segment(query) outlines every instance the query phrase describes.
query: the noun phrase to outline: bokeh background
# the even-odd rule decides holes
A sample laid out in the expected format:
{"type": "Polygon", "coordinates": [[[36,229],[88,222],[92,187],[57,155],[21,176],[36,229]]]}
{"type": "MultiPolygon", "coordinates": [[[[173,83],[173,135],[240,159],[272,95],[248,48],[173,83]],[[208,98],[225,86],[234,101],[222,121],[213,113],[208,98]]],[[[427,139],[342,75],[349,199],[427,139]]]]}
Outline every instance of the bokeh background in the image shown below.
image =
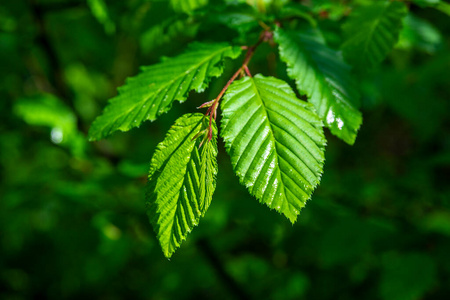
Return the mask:
{"type": "MultiPolygon", "coordinates": [[[[215,80],[204,94],[191,96],[186,103],[175,103],[171,112],[126,133],[117,133],[100,142],[88,143],[85,138],[89,126],[127,77],[137,74],[140,66],[158,62],[161,55],[171,56],[179,54],[190,40],[231,40],[240,45],[242,23],[230,29],[231,22],[203,16],[204,23],[175,11],[163,0],[100,1],[96,0],[23,0],[0,3],[0,285],[0,299],[337,299],[378,299],[389,300],[450,299],[450,17],[439,10],[411,5],[411,14],[405,21],[399,44],[377,71],[358,76],[362,92],[364,122],[354,146],[348,145],[326,132],[328,141],[324,174],[320,185],[294,225],[282,216],[260,204],[239,185],[221,141],[219,145],[219,172],[216,191],[209,212],[170,261],[164,258],[146,215],[144,194],[149,161],[155,148],[176,118],[215,96],[238,65],[228,63],[223,79],[215,80]]],[[[300,1],[312,5],[330,46],[339,45],[345,1],[312,1],[300,1]]],[[[262,45],[250,66],[253,72],[284,77],[273,47],[262,45]]]]}

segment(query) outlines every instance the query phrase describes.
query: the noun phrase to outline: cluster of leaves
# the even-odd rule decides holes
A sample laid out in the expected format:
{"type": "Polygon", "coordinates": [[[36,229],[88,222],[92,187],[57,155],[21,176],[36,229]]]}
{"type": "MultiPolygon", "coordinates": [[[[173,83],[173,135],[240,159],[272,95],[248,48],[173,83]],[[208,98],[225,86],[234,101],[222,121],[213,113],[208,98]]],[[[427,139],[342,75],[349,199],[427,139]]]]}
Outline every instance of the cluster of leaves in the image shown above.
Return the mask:
{"type": "MultiPolygon", "coordinates": [[[[164,141],[159,144],[151,161],[147,197],[149,217],[166,257],[170,257],[208,209],[216,185],[217,165],[217,135],[222,136],[234,170],[240,181],[260,202],[283,214],[293,223],[320,180],[323,171],[325,140],[323,128],[352,146],[362,123],[359,88],[354,75],[371,71],[383,61],[398,42],[402,24],[408,20],[408,5],[400,1],[353,1],[324,7],[320,0],[305,4],[286,1],[228,1],[221,6],[209,5],[207,0],[173,1],[169,3],[181,15],[170,22],[165,22],[146,33],[146,45],[151,48],[184,34],[192,38],[206,25],[210,31],[225,25],[239,34],[234,40],[198,41],[190,44],[182,54],[171,58],[165,58],[159,63],[143,68],[139,75],[130,78],[92,125],[88,135],[91,141],[102,139],[117,130],[127,131],[148,120],[152,121],[171,109],[175,101],[184,102],[192,91],[203,93],[211,81],[224,73],[226,60],[237,60],[246,49],[244,61],[216,98],[201,105],[200,108],[209,108],[205,114],[195,113],[181,116],[170,129],[164,141]],[[286,67],[284,71],[297,88],[298,95],[287,81],[260,74],[252,76],[249,62],[259,46],[265,42],[276,45],[279,59],[286,67]],[[342,22],[343,39],[336,46],[327,40],[326,33],[317,24],[317,20],[327,16],[334,22],[342,22]],[[219,103],[222,112],[220,130],[216,128],[216,119],[219,103]],[[252,47],[248,42],[257,42],[252,47]]],[[[418,5],[443,6],[439,1],[417,1],[418,5]]]]}
{"type": "MultiPolygon", "coordinates": [[[[184,104],[174,103],[172,109],[153,122],[144,122],[139,129],[115,134],[97,143],[88,143],[86,137],[90,125],[127,76],[138,74],[138,65],[152,65],[161,55],[178,56],[190,41],[244,45],[255,43],[261,30],[253,16],[255,10],[264,7],[255,2],[224,8],[225,0],[209,0],[210,6],[202,7],[188,14],[177,10],[169,0],[37,0],[33,1],[3,1],[0,7],[0,117],[0,299],[130,298],[139,299],[300,299],[322,300],[338,298],[353,299],[446,299],[450,293],[450,238],[450,101],[448,83],[450,64],[450,22],[441,9],[448,1],[437,1],[429,8],[431,1],[406,1],[410,9],[394,49],[374,72],[355,69],[364,121],[352,148],[324,130],[327,139],[326,160],[321,183],[294,226],[282,215],[269,211],[251,196],[235,175],[222,138],[217,137],[219,171],[213,201],[172,261],[161,259],[161,247],[145,215],[144,193],[152,152],[178,117],[191,112],[206,99],[215,99],[244,57],[226,61],[223,76],[212,79],[203,93],[192,92],[184,104]],[[42,24],[34,17],[31,2],[40,7],[42,24]],[[107,23],[114,24],[115,33],[107,29],[107,23]]],[[[339,50],[346,37],[341,27],[352,16],[348,0],[294,0],[304,4],[303,18],[320,29],[329,48],[339,50]]],[[[269,41],[259,46],[249,65],[251,73],[275,76],[289,84],[298,96],[295,81],[289,80],[285,64],[277,59],[277,46],[269,41]]],[[[294,29],[304,21],[294,18],[292,4],[279,18],[291,18],[291,22],[281,21],[285,29],[294,29]]],[[[200,139],[196,142],[200,158],[204,147],[200,139]]],[[[219,110],[217,124],[222,125],[222,114],[219,110]]],[[[263,12],[272,13],[272,8],[267,4],[263,12]]]]}

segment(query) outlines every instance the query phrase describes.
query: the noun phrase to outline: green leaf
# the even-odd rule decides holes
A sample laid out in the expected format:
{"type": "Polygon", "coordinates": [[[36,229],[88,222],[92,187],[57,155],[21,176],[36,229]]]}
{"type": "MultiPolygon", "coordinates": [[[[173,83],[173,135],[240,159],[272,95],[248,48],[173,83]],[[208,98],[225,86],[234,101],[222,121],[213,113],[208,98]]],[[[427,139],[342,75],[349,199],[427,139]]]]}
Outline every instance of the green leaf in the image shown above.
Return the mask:
{"type": "Polygon", "coordinates": [[[430,54],[434,54],[443,44],[443,39],[441,33],[430,23],[423,19],[417,17],[410,13],[404,18],[404,22],[402,32],[401,30],[399,41],[395,48],[406,49],[416,48],[421,50],[430,54]]]}
{"type": "Polygon", "coordinates": [[[176,12],[190,13],[200,7],[207,5],[209,1],[207,0],[170,0],[171,5],[176,12]]]}
{"type": "Polygon", "coordinates": [[[61,100],[50,94],[45,94],[29,98],[23,98],[16,102],[14,106],[15,113],[23,119],[27,124],[38,126],[44,126],[52,128],[52,141],[58,144],[58,143],[65,142],[68,137],[77,131],[77,120],[75,115],[70,108],[63,104],[61,100]]]}
{"type": "Polygon", "coordinates": [[[107,6],[105,2],[102,0],[87,0],[87,3],[90,8],[93,15],[98,21],[98,22],[104,26],[105,30],[105,32],[109,34],[113,34],[115,31],[115,26],[114,22],[110,19],[107,6]]]}
{"type": "Polygon", "coordinates": [[[174,18],[170,18],[161,23],[154,26],[145,31],[142,35],[140,41],[141,46],[144,52],[149,52],[156,48],[174,41],[181,42],[188,40],[192,38],[196,35],[199,28],[200,24],[195,22],[191,17],[182,19],[175,17],[174,18]]]}
{"type": "Polygon", "coordinates": [[[339,53],[327,47],[322,39],[314,33],[310,31],[287,31],[277,28],[274,37],[279,46],[281,59],[288,65],[288,75],[296,81],[297,87],[300,92],[308,97],[309,102],[313,103],[319,115],[332,133],[342,139],[349,144],[353,144],[356,138],[357,132],[362,122],[362,116],[358,109],[359,103],[359,94],[356,89],[354,81],[350,73],[350,68],[342,59],[339,53]]]}
{"type": "MultiPolygon", "coordinates": [[[[311,0],[309,4],[311,8],[314,13],[320,15],[324,14],[325,18],[335,21],[342,19],[348,12],[348,6],[347,1],[343,1],[337,0],[338,1],[322,0],[311,0]]],[[[378,1],[380,0],[375,0],[378,1]]]]}
{"type": "Polygon", "coordinates": [[[205,22],[205,26],[213,26],[222,25],[234,30],[244,36],[250,31],[256,28],[260,28],[258,21],[259,17],[259,12],[252,7],[246,4],[238,4],[234,5],[216,5],[213,7],[208,7],[200,12],[204,17],[205,22]]]}
{"type": "Polygon", "coordinates": [[[252,6],[262,13],[271,13],[279,11],[283,6],[287,4],[290,0],[226,0],[226,2],[230,4],[241,3],[246,3],[251,6],[252,6]]]}
{"type": "Polygon", "coordinates": [[[285,215],[293,223],[320,180],[324,161],[324,148],[326,141],[323,134],[322,123],[311,104],[297,99],[289,85],[283,81],[275,78],[257,75],[253,78],[247,77],[235,82],[229,87],[221,105],[223,115],[221,132],[234,169],[240,180],[259,201],[285,215]]]}
{"type": "Polygon", "coordinates": [[[279,13],[279,17],[283,19],[296,18],[301,18],[306,20],[312,25],[310,26],[315,26],[317,25],[317,21],[311,16],[311,12],[310,8],[301,4],[297,3],[288,3],[282,7],[279,13]]]}
{"type": "Polygon", "coordinates": [[[440,3],[441,3],[441,0],[413,0],[413,2],[421,7],[434,7],[440,3]]]}
{"type": "Polygon", "coordinates": [[[200,171],[200,209],[203,217],[211,202],[213,194],[215,189],[216,179],[218,171],[217,158],[217,129],[215,121],[213,119],[213,137],[210,142],[205,141],[201,149],[201,155],[200,160],[201,164],[200,171]]]}
{"type": "Polygon", "coordinates": [[[375,67],[386,58],[387,54],[393,49],[398,40],[400,31],[402,27],[402,21],[407,13],[407,8],[404,3],[395,1],[390,2],[386,1],[370,1],[365,4],[357,7],[351,14],[349,18],[343,27],[346,38],[342,46],[344,58],[354,66],[360,69],[371,69],[375,67]]]}
{"type": "Polygon", "coordinates": [[[119,89],[119,95],[112,99],[102,115],[95,120],[89,132],[90,141],[103,138],[117,130],[127,131],[134,127],[138,127],[144,120],[154,120],[163,113],[168,111],[175,100],[184,102],[190,90],[201,92],[206,88],[211,78],[220,76],[223,71],[223,62],[226,57],[235,58],[241,53],[241,48],[223,44],[207,44],[195,43],[189,47],[188,51],[183,54],[173,58],[169,58],[158,64],[142,68],[142,72],[137,76],[128,79],[126,84],[119,89]]]}
{"type": "Polygon", "coordinates": [[[217,171],[217,143],[216,139],[217,131],[215,123],[213,120],[213,137],[211,141],[206,141],[199,151],[200,137],[197,141],[192,139],[205,127],[208,119],[204,119],[204,115],[198,114],[187,114],[179,118],[171,128],[163,142],[158,145],[151,161],[149,175],[149,186],[147,195],[148,213],[150,221],[156,233],[165,256],[169,259],[175,251],[204,214],[210,205],[215,186],[217,171]]]}
{"type": "Polygon", "coordinates": [[[448,15],[449,17],[450,15],[450,4],[445,2],[440,2],[434,7],[438,10],[448,15]]]}
{"type": "Polygon", "coordinates": [[[26,122],[27,124],[35,126],[43,126],[51,128],[50,134],[50,138],[53,143],[68,147],[74,156],[81,157],[84,155],[86,143],[86,138],[82,133],[78,131],[77,124],[77,118],[73,111],[58,98],[50,94],[43,94],[32,97],[19,99],[14,105],[14,112],[26,122]]]}
{"type": "Polygon", "coordinates": [[[432,7],[450,16],[450,4],[440,0],[413,0],[413,2],[419,6],[424,8],[427,7],[432,7]]]}

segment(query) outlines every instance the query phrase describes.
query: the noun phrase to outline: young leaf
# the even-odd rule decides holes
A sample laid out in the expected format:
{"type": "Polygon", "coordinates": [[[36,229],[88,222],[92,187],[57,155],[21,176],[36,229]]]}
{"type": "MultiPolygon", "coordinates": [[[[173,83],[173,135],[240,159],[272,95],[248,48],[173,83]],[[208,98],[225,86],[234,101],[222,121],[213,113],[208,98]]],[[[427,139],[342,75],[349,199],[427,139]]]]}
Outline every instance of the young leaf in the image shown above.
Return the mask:
{"type": "Polygon", "coordinates": [[[217,143],[216,139],[217,131],[215,123],[213,120],[213,137],[211,141],[206,141],[199,151],[199,145],[202,138],[192,139],[203,129],[205,120],[203,114],[186,114],[178,119],[169,131],[164,141],[159,144],[151,161],[149,175],[149,184],[147,196],[148,212],[149,218],[166,257],[170,258],[199,220],[205,213],[211,202],[212,195],[215,189],[215,182],[218,169],[216,160],[217,152],[217,143]]]}
{"type": "Polygon", "coordinates": [[[288,75],[295,80],[299,91],[303,94],[308,96],[309,100],[315,107],[319,115],[331,132],[349,144],[353,144],[356,138],[357,132],[362,122],[362,116],[358,109],[359,103],[359,94],[356,89],[355,84],[351,76],[349,66],[344,63],[338,52],[335,51],[326,46],[323,40],[314,33],[310,31],[287,31],[277,28],[274,35],[275,39],[279,45],[280,57],[288,66],[288,75]]]}
{"type": "Polygon", "coordinates": [[[224,139],[227,151],[230,155],[233,167],[240,180],[259,201],[285,215],[293,224],[296,220],[299,212],[309,198],[320,180],[324,161],[324,147],[326,143],[320,118],[316,115],[314,107],[309,103],[297,99],[289,85],[283,81],[275,78],[257,75],[253,78],[247,77],[235,82],[229,87],[221,105],[223,114],[221,134],[224,139]]]}
{"type": "Polygon", "coordinates": [[[283,19],[294,18],[301,18],[307,20],[312,26],[316,26],[317,22],[316,21],[311,15],[311,9],[308,7],[304,5],[297,3],[288,3],[285,5],[283,5],[279,13],[279,17],[283,19]]]}
{"type": "Polygon", "coordinates": [[[119,95],[112,99],[102,115],[95,120],[89,132],[90,141],[103,138],[117,130],[126,131],[138,126],[145,120],[154,120],[160,115],[170,109],[174,99],[183,102],[186,98],[189,91],[194,90],[201,93],[207,86],[211,77],[219,77],[223,71],[223,62],[226,57],[235,58],[241,53],[241,48],[223,44],[207,44],[195,43],[183,54],[176,57],[167,59],[160,63],[149,67],[144,67],[138,76],[128,79],[126,85],[119,88],[119,95]]]}
{"type": "Polygon", "coordinates": [[[174,10],[174,11],[179,12],[190,13],[200,7],[207,5],[209,1],[207,0],[170,0],[170,2],[174,10]]]}
{"type": "Polygon", "coordinates": [[[366,4],[358,7],[351,13],[350,17],[343,27],[344,32],[346,39],[342,46],[344,58],[354,66],[360,69],[372,69],[382,62],[398,41],[399,33],[402,27],[402,19],[407,13],[407,9],[405,3],[394,1],[371,1],[366,4]]]}

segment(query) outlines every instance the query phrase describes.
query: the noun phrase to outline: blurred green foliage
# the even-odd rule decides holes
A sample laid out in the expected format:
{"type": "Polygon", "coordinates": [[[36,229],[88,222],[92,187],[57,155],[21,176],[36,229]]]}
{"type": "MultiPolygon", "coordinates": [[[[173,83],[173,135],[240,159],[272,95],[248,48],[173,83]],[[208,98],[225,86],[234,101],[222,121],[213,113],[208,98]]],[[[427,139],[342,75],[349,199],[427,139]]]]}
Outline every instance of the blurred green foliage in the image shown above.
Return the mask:
{"type": "MultiPolygon", "coordinates": [[[[90,124],[125,78],[138,72],[138,67],[158,61],[160,55],[178,55],[191,39],[239,41],[239,22],[253,26],[245,17],[235,19],[236,29],[223,28],[219,35],[204,24],[172,40],[155,38],[177,28],[154,31],[154,46],[148,32],[162,22],[174,17],[190,22],[189,16],[176,15],[169,1],[143,0],[121,1],[32,0],[28,1],[3,1],[0,5],[0,86],[0,169],[0,299],[77,299],[83,297],[93,299],[378,299],[447,299],[450,292],[450,87],[450,23],[447,15],[438,10],[410,5],[412,15],[406,20],[399,45],[378,71],[359,77],[362,83],[364,122],[354,147],[350,147],[329,134],[324,175],[320,186],[293,227],[288,220],[257,203],[239,183],[219,140],[219,172],[216,192],[208,213],[171,262],[164,258],[145,214],[144,195],[148,163],[156,145],[176,118],[216,95],[226,79],[215,80],[205,94],[193,95],[185,104],[175,104],[171,112],[126,134],[120,132],[98,143],[87,143],[85,136],[90,124]]],[[[312,1],[301,1],[323,6],[316,13],[330,10],[329,17],[320,18],[318,23],[331,45],[342,38],[340,28],[332,27],[331,22],[340,22],[345,12],[333,8],[347,1],[312,1]]],[[[272,63],[270,46],[263,46],[251,66],[268,76],[279,67],[272,63]]],[[[228,22],[225,14],[223,20],[205,20],[209,22],[228,22]]]]}

